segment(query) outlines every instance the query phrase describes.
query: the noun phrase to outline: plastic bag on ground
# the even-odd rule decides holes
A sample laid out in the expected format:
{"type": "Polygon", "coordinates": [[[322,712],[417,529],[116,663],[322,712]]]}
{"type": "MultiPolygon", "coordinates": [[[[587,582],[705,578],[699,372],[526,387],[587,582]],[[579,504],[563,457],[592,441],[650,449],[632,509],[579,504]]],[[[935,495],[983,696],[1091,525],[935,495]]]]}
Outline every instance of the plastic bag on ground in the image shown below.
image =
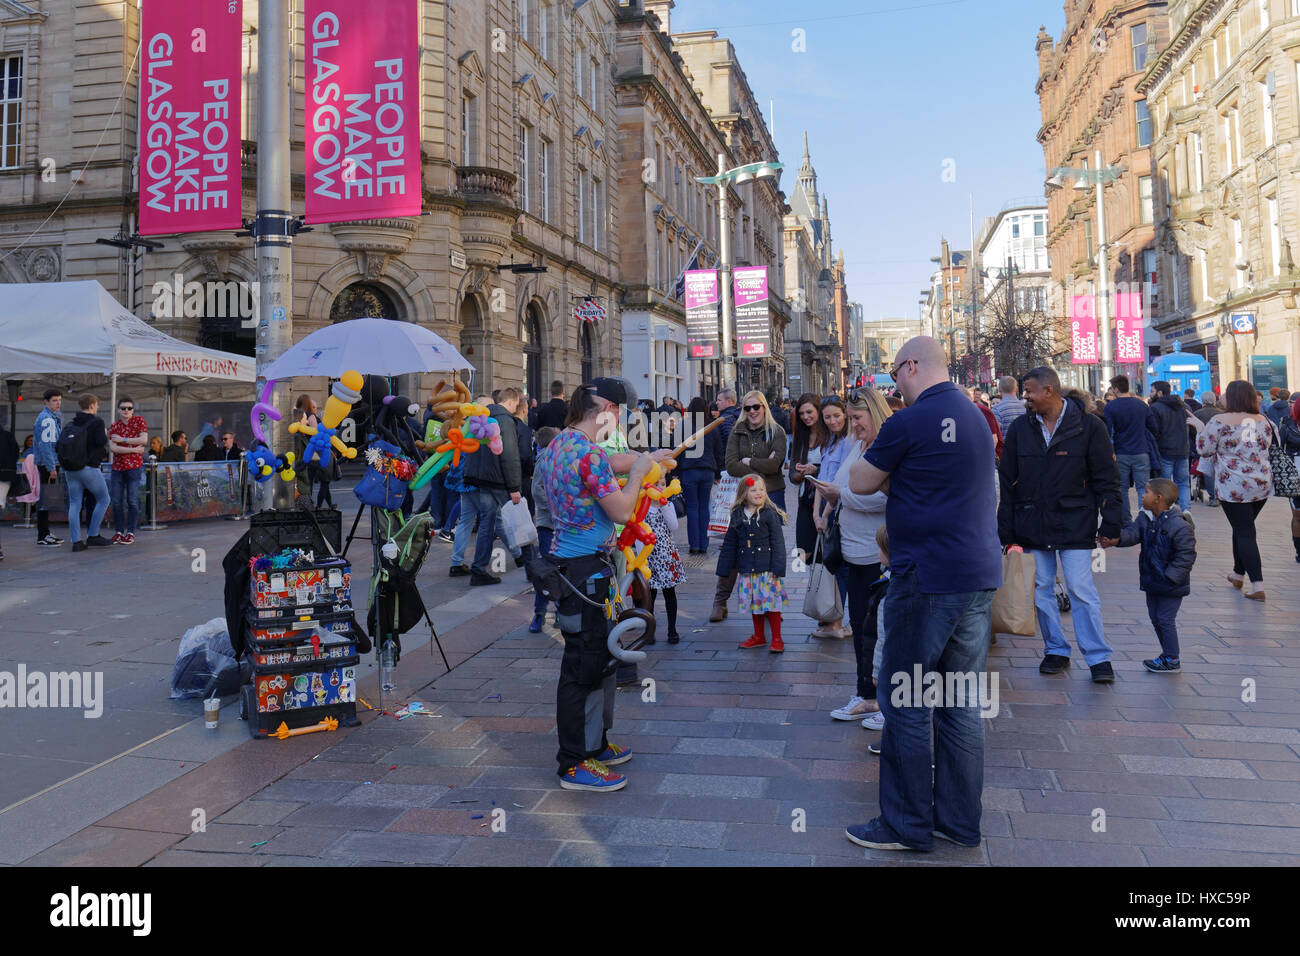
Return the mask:
{"type": "Polygon", "coordinates": [[[215,618],[205,623],[188,629],[181,640],[172,674],[170,699],[209,698],[237,693],[241,681],[240,668],[227,632],[225,618],[215,618]]]}

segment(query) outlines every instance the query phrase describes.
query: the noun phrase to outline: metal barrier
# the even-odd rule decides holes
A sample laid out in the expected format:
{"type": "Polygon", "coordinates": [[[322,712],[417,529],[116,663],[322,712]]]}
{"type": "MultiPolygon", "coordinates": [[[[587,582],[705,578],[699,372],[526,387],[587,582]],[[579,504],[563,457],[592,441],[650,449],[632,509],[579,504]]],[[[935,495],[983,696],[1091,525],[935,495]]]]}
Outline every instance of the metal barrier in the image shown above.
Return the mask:
{"type": "MultiPolygon", "coordinates": [[[[171,522],[219,517],[242,518],[248,513],[248,484],[245,459],[204,462],[173,462],[145,461],[143,479],[135,492],[142,497],[140,510],[142,530],[162,530],[171,522]]],[[[16,527],[29,528],[34,526],[35,506],[0,503],[0,518],[26,519],[16,527]]],[[[50,521],[67,524],[67,487],[61,471],[59,483],[63,490],[63,508],[49,510],[50,521]]],[[[106,463],[100,467],[108,483],[111,476],[111,467],[106,463]]],[[[111,500],[104,519],[106,526],[112,522],[111,500]]]]}

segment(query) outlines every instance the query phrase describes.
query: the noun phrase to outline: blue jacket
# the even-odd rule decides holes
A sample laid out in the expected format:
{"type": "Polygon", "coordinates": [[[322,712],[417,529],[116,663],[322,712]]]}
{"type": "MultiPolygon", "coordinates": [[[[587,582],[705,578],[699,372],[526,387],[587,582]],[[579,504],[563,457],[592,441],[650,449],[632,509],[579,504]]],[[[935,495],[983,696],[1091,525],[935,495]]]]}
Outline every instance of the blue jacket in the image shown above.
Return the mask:
{"type": "Polygon", "coordinates": [[[1158,436],[1158,427],[1153,409],[1139,399],[1130,397],[1116,399],[1106,404],[1104,415],[1116,455],[1139,455],[1149,453],[1144,432],[1149,432],[1154,436],[1158,436]]]}
{"type": "Polygon", "coordinates": [[[1127,547],[1141,543],[1139,563],[1140,588],[1145,592],[1162,596],[1181,597],[1190,594],[1190,572],[1197,556],[1194,530],[1177,505],[1173,505],[1154,521],[1146,511],[1141,512],[1133,523],[1121,532],[1118,546],[1127,547]]]}
{"type": "Polygon", "coordinates": [[[59,465],[55,447],[60,436],[62,428],[61,416],[53,412],[48,408],[43,408],[36,418],[34,425],[34,444],[36,464],[52,471],[57,470],[59,465]]]}

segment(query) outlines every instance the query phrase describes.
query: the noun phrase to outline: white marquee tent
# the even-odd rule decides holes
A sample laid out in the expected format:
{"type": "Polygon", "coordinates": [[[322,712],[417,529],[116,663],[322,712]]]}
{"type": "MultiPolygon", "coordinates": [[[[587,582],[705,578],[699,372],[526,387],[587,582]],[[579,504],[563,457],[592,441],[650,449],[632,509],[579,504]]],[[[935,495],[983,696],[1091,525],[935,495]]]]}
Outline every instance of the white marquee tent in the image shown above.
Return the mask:
{"type": "Polygon", "coordinates": [[[44,380],[62,384],[71,377],[102,377],[110,382],[110,408],[114,407],[118,381],[129,382],[136,390],[151,386],[169,397],[177,384],[198,382],[235,385],[241,398],[252,400],[256,361],[251,357],[203,348],[166,335],[128,312],[96,281],[0,284],[0,379],[44,380]]]}

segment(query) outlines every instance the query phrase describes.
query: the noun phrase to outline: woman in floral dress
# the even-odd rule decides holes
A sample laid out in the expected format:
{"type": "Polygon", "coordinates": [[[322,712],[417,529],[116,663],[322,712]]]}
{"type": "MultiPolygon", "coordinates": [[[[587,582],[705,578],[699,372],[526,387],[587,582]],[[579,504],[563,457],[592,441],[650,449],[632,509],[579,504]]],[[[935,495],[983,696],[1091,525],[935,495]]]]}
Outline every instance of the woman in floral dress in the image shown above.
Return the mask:
{"type": "Polygon", "coordinates": [[[1257,391],[1249,382],[1238,380],[1230,383],[1224,393],[1225,412],[1214,416],[1207,425],[1189,413],[1188,422],[1197,432],[1197,452],[1204,458],[1213,459],[1216,495],[1232,528],[1233,572],[1227,575],[1228,581],[1252,600],[1266,600],[1262,584],[1262,564],[1256,536],[1255,520],[1274,490],[1268,450],[1273,439],[1271,423],[1259,411],[1257,391]]]}

